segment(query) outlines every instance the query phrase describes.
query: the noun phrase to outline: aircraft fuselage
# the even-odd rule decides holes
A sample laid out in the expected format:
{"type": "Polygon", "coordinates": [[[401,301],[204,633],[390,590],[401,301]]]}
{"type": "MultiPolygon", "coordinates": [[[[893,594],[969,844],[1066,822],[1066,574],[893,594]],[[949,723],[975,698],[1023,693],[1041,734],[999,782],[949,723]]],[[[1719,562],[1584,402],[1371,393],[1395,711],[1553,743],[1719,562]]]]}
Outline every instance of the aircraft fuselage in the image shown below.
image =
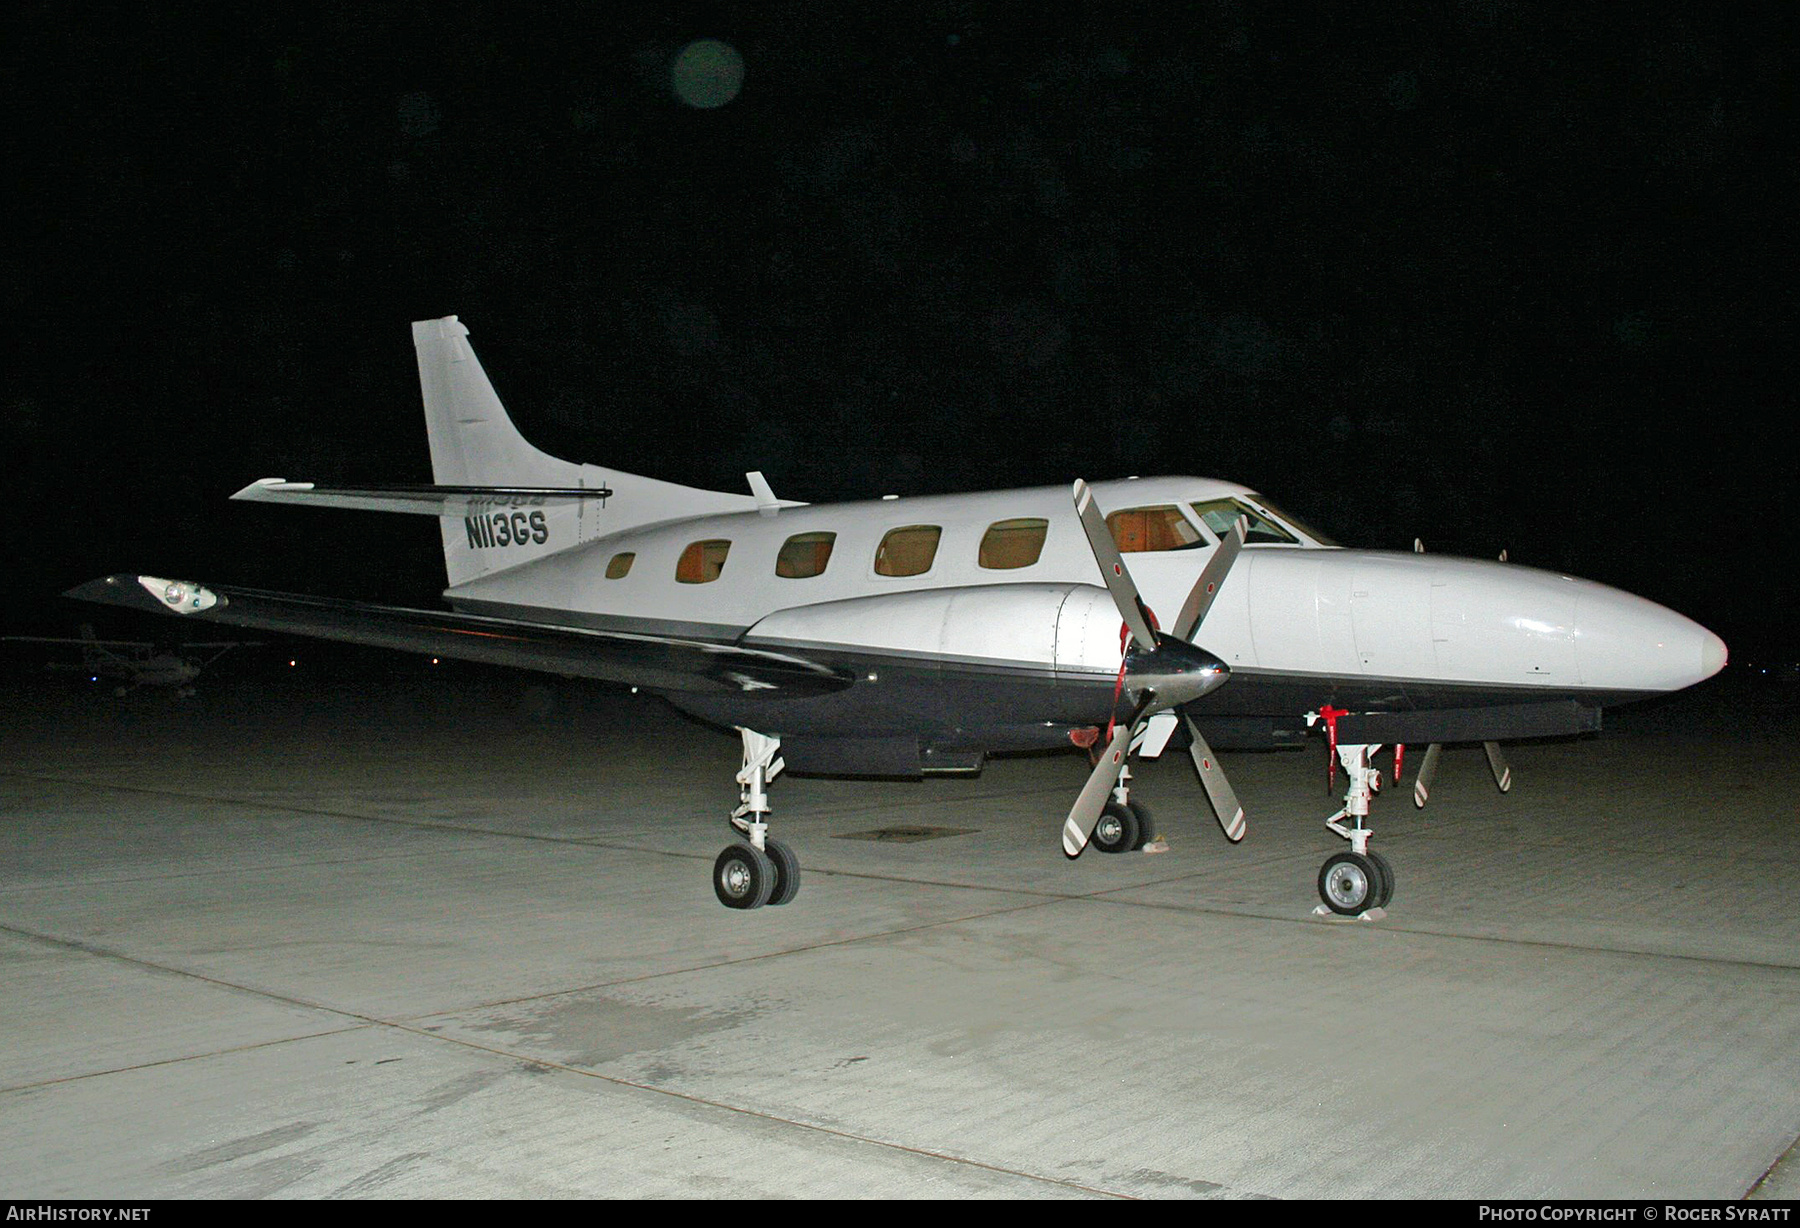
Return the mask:
{"type": "MultiPolygon", "coordinates": [[[[1000,750],[1064,744],[1069,730],[1105,720],[1121,659],[1121,625],[1064,488],[1049,487],[718,514],[666,521],[610,534],[447,590],[458,609],[508,617],[796,650],[857,673],[858,684],[836,694],[791,700],[755,698],[755,719],[792,734],[876,740],[915,734],[964,766],[953,750],[1000,750]],[[1032,561],[988,556],[995,527],[1041,522],[1041,547],[1032,561]],[[884,544],[895,533],[934,538],[929,554],[884,567],[884,544]],[[800,576],[779,575],[784,559],[812,543],[800,576]]],[[[1218,535],[1194,510],[1234,498],[1260,513],[1290,540],[1250,545],[1222,586],[1201,643],[1231,667],[1232,682],[1195,705],[1196,716],[1293,720],[1325,703],[1368,712],[1498,707],[1558,701],[1589,709],[1689,686],[1723,665],[1725,647],[1703,627],[1653,603],[1591,581],[1499,562],[1325,547],[1240,485],[1178,477],[1098,483],[1094,497],[1114,517],[1144,510],[1180,513],[1191,543],[1127,554],[1146,602],[1166,625],[1217,545],[1218,535]]],[[[730,699],[671,697],[681,706],[720,723],[748,723],[730,699]]]]}

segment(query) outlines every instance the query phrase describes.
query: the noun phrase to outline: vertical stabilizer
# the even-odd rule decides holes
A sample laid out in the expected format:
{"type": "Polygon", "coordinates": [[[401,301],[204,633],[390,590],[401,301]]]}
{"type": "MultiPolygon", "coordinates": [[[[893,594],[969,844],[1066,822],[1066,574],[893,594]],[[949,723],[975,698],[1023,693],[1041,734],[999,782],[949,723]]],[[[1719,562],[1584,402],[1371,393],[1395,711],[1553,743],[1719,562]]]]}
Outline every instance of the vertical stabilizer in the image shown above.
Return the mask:
{"type": "Polygon", "coordinates": [[[583,499],[578,505],[541,508],[496,492],[493,513],[442,519],[443,547],[450,586],[454,587],[627,528],[668,519],[755,509],[755,498],[701,490],[555,458],[534,447],[516,429],[468,342],[469,330],[454,316],[412,323],[435,484],[440,486],[608,489],[605,499],[583,499]],[[528,512],[522,520],[514,515],[522,507],[528,512]],[[528,525],[522,534],[510,526],[528,525]]]}
{"type": "Polygon", "coordinates": [[[440,485],[473,486],[577,486],[583,466],[555,458],[535,448],[517,431],[467,341],[468,330],[454,315],[438,320],[415,322],[412,327],[427,423],[434,482],[440,485]]]}

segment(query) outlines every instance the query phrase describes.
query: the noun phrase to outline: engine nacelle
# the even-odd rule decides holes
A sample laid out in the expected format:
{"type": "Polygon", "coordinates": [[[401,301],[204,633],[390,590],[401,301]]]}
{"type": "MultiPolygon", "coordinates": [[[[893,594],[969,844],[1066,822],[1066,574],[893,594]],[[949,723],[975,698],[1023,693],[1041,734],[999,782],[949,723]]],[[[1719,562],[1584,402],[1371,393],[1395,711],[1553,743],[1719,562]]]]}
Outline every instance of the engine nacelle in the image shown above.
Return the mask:
{"type": "Polygon", "coordinates": [[[798,607],[768,615],[751,628],[746,638],[760,646],[797,645],[893,653],[918,658],[1000,664],[1074,674],[1114,673],[1121,661],[1120,618],[1109,594],[1098,586],[1078,584],[1005,584],[891,593],[798,607]]]}

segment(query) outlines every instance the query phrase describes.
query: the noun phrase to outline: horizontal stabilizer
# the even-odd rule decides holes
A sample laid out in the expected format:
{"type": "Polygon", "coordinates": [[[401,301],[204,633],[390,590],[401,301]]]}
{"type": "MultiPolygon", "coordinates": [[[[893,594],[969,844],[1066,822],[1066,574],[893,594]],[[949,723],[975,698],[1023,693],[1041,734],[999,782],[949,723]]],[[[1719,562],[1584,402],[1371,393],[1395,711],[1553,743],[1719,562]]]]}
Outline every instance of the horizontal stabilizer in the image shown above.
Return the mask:
{"type": "Polygon", "coordinates": [[[464,517],[507,508],[544,508],[577,506],[594,500],[603,505],[613,492],[605,487],[589,488],[509,486],[395,485],[328,486],[268,477],[252,483],[230,497],[239,500],[454,517],[464,517]]]}
{"type": "Polygon", "coordinates": [[[517,621],[493,617],[379,605],[310,596],[211,586],[121,574],[90,581],[66,592],[67,597],[191,619],[640,686],[659,692],[757,693],[787,699],[824,694],[851,686],[853,678],[798,656],[704,641],[517,621]]]}
{"type": "MultiPolygon", "coordinates": [[[[143,650],[153,650],[159,646],[157,642],[112,640],[61,637],[7,636],[0,637],[0,641],[65,645],[98,648],[123,648],[143,650]]],[[[260,646],[259,642],[231,641],[180,641],[179,648],[186,650],[223,649],[260,646]]]]}

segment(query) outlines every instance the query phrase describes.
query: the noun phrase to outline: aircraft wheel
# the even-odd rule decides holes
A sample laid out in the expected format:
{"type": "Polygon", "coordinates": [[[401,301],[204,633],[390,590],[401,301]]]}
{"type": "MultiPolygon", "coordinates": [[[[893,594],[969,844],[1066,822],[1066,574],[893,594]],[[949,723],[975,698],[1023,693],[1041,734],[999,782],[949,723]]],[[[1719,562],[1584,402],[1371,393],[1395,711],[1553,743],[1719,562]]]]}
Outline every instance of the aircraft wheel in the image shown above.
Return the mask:
{"type": "Polygon", "coordinates": [[[1138,834],[1132,847],[1139,850],[1155,836],[1154,820],[1148,807],[1133,798],[1126,805],[1138,823],[1138,834]]]}
{"type": "Polygon", "coordinates": [[[765,851],[773,867],[774,877],[768,903],[772,906],[784,905],[794,898],[800,887],[800,864],[797,857],[789,847],[780,841],[770,839],[765,841],[765,851]]]}
{"type": "Polygon", "coordinates": [[[1318,876],[1318,889],[1322,900],[1332,911],[1341,915],[1355,916],[1375,906],[1382,879],[1379,870],[1367,857],[1351,852],[1342,852],[1327,858],[1318,876]]]}
{"type": "Polygon", "coordinates": [[[715,861],[713,882],[719,901],[731,909],[758,909],[769,901],[776,873],[773,865],[766,854],[750,845],[741,843],[728,846],[715,861]]]}
{"type": "Polygon", "coordinates": [[[1367,856],[1380,874],[1380,888],[1374,906],[1385,908],[1391,899],[1394,888],[1394,876],[1391,864],[1381,853],[1371,852],[1367,856]]]}
{"type": "Polygon", "coordinates": [[[1090,843],[1104,853],[1122,853],[1138,847],[1140,843],[1138,820],[1131,810],[1115,802],[1107,802],[1095,826],[1090,843]]]}

